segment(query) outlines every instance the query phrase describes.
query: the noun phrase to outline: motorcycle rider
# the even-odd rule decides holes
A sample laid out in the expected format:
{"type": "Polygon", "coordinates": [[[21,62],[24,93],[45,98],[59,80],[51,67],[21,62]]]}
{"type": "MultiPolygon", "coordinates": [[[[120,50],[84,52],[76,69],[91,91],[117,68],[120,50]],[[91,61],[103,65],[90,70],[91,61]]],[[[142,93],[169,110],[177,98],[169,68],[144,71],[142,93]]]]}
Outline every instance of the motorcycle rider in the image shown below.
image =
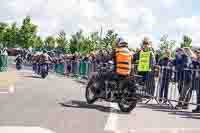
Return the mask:
{"type": "MultiPolygon", "coordinates": [[[[111,58],[113,61],[114,68],[112,72],[110,72],[106,73],[102,79],[101,84],[102,85],[103,85],[105,80],[109,81],[114,79],[115,80],[119,81],[120,79],[124,79],[128,77],[130,75],[132,68],[132,56],[133,56],[131,51],[129,50],[128,46],[128,42],[121,38],[120,38],[116,40],[116,44],[117,44],[116,48],[114,49],[112,53],[111,58]]],[[[101,95],[105,95],[105,91],[102,91],[101,95]]],[[[124,83],[123,85],[125,85],[124,83]]],[[[104,88],[103,86],[102,88],[104,88]]],[[[121,89],[121,86],[120,87],[121,89]]]]}
{"type": "Polygon", "coordinates": [[[19,54],[18,54],[15,60],[16,64],[17,65],[21,65],[23,61],[22,56],[19,54]]]}
{"type": "Polygon", "coordinates": [[[46,65],[47,67],[47,73],[49,70],[49,66],[48,66],[51,60],[51,57],[48,55],[46,50],[43,50],[43,52],[40,56],[40,65],[46,65]]]}
{"type": "Polygon", "coordinates": [[[37,71],[37,66],[38,60],[37,62],[38,58],[38,54],[36,53],[34,54],[33,54],[31,58],[32,62],[32,68],[34,73],[38,72],[37,71]]]}

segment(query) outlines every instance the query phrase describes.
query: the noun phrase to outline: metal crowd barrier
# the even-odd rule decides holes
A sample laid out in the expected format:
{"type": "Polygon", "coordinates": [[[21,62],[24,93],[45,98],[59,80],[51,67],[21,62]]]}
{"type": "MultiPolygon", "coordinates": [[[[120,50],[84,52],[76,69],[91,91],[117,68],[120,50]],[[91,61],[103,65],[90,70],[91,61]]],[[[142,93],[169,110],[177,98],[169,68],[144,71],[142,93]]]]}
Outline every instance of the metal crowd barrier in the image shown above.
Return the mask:
{"type": "MultiPolygon", "coordinates": [[[[197,105],[197,100],[199,104],[200,102],[200,69],[187,69],[177,70],[173,67],[160,66],[158,70],[159,71],[143,72],[136,72],[136,74],[141,76],[142,80],[140,86],[139,91],[143,97],[148,99],[147,103],[151,101],[151,100],[155,100],[158,104],[168,104],[172,107],[177,104],[183,105],[187,106],[188,104],[197,105]]],[[[76,60],[74,61],[65,61],[65,63],[57,64],[57,66],[55,70],[57,73],[64,74],[71,74],[71,75],[81,79],[88,79],[91,73],[96,71],[96,62],[84,61],[80,60],[76,60]]],[[[134,67],[137,68],[137,66],[134,67]]]]}
{"type": "Polygon", "coordinates": [[[156,79],[155,75],[155,71],[153,72],[139,74],[143,76],[143,89],[140,89],[140,93],[144,95],[145,96],[149,96],[149,100],[145,103],[147,103],[151,100],[155,100],[158,104],[168,104],[172,106],[170,107],[174,107],[174,105],[178,105],[182,107],[184,106],[188,106],[189,104],[194,105],[200,104],[200,69],[182,69],[176,70],[175,67],[169,67],[162,66],[159,70],[159,75],[156,79]]]}
{"type": "Polygon", "coordinates": [[[76,77],[82,79],[88,79],[91,73],[96,71],[96,67],[95,62],[85,61],[79,60],[71,61],[67,60],[63,63],[61,63],[55,64],[55,72],[63,75],[73,75],[71,76],[76,77]]]}

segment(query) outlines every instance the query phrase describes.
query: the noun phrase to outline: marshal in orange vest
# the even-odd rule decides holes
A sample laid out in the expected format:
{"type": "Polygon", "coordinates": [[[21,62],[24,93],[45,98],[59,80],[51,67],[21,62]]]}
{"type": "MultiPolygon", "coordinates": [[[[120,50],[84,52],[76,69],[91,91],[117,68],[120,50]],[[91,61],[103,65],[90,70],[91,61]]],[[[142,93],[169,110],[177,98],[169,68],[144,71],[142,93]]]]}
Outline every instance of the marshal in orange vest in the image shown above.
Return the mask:
{"type": "Polygon", "coordinates": [[[126,48],[116,48],[116,52],[115,50],[116,54],[115,56],[116,58],[116,73],[122,75],[129,75],[131,71],[131,60],[132,58],[131,53],[128,48],[124,47],[126,48]]]}

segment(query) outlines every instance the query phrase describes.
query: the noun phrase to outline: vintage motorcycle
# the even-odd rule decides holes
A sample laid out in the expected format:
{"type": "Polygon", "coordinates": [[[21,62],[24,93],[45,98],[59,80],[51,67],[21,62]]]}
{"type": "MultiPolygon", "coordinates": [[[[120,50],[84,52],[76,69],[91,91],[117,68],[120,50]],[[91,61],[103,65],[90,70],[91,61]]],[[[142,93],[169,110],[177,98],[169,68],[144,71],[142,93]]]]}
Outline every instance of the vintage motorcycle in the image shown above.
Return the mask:
{"type": "Polygon", "coordinates": [[[21,70],[22,69],[22,65],[23,61],[21,56],[18,56],[15,60],[16,64],[16,68],[17,70],[21,70]]]}
{"type": "Polygon", "coordinates": [[[40,72],[41,76],[43,79],[47,77],[48,73],[48,64],[41,64],[40,67],[40,72]]]}
{"type": "Polygon", "coordinates": [[[86,87],[85,95],[87,103],[90,104],[92,104],[99,99],[106,100],[104,101],[118,103],[118,105],[121,111],[124,112],[131,112],[136,106],[138,100],[139,100],[135,93],[136,93],[137,87],[135,84],[134,77],[134,76],[127,77],[125,80],[125,78],[121,78],[118,76],[115,77],[115,75],[112,76],[112,79],[106,80],[104,76],[105,74],[113,71],[113,63],[111,62],[107,63],[106,63],[98,65],[97,70],[97,72],[93,74],[92,75],[86,87]],[[102,78],[103,80],[103,85],[102,82],[102,78]]]}

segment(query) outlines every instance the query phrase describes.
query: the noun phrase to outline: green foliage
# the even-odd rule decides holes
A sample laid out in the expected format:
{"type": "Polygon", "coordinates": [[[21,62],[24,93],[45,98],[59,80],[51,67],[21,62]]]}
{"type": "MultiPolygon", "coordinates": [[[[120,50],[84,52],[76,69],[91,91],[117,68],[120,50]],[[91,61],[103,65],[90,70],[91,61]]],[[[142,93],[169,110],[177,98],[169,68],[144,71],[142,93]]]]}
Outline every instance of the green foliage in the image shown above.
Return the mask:
{"type": "Polygon", "coordinates": [[[103,40],[103,47],[106,48],[115,48],[115,41],[117,37],[117,34],[113,31],[115,30],[108,30],[106,35],[104,39],[103,40]]]}
{"type": "Polygon", "coordinates": [[[13,25],[7,27],[5,30],[3,37],[3,42],[4,46],[9,48],[16,47],[18,46],[19,40],[19,30],[16,26],[16,23],[11,24],[13,25]]]}
{"type": "Polygon", "coordinates": [[[169,50],[173,53],[174,49],[176,45],[176,41],[174,40],[170,40],[168,39],[168,35],[165,35],[161,37],[160,42],[160,46],[159,47],[161,51],[162,56],[167,48],[169,50]]]}
{"type": "MultiPolygon", "coordinates": [[[[9,24],[0,22],[0,47],[9,47],[7,48],[18,47],[27,48],[31,47],[37,49],[45,48],[46,50],[56,49],[65,53],[79,53],[83,55],[87,54],[100,49],[105,49],[109,51],[110,49],[115,48],[116,44],[117,33],[112,29],[108,30],[103,38],[101,33],[103,33],[102,30],[99,36],[99,32],[92,32],[86,35],[81,29],[77,32],[71,35],[71,38],[69,39],[66,38],[66,34],[64,30],[60,31],[57,37],[51,36],[47,36],[47,37],[43,39],[39,36],[38,37],[37,32],[38,26],[33,24],[30,17],[28,16],[22,21],[22,25],[23,26],[17,27],[16,23],[9,24]]],[[[172,55],[175,55],[174,49],[175,47],[176,41],[172,40],[169,40],[167,35],[164,35],[160,40],[160,50],[161,50],[163,54],[165,49],[169,49],[172,53],[172,55]]],[[[183,42],[181,43],[181,47],[191,47],[192,40],[189,36],[185,35],[183,37],[183,42]]],[[[130,50],[134,51],[138,50],[132,49],[130,50]]]]}
{"type": "Polygon", "coordinates": [[[79,31],[72,35],[71,39],[70,40],[69,49],[71,53],[75,53],[80,51],[83,39],[83,32],[84,31],[80,30],[79,31]]]}
{"type": "Polygon", "coordinates": [[[181,48],[186,47],[187,47],[191,48],[192,46],[191,47],[192,40],[189,36],[185,35],[183,37],[183,42],[181,44],[181,48]]]}
{"type": "Polygon", "coordinates": [[[44,47],[49,50],[50,50],[56,47],[55,46],[56,41],[53,36],[48,36],[45,40],[44,42],[45,46],[44,47]]]}
{"type": "Polygon", "coordinates": [[[17,47],[27,48],[31,47],[37,49],[46,48],[44,49],[50,50],[55,48],[65,53],[67,52],[72,53],[76,53],[86,54],[95,51],[99,49],[107,49],[107,50],[112,48],[115,47],[115,42],[117,35],[114,31],[115,30],[108,30],[104,38],[99,37],[99,32],[93,32],[88,35],[85,35],[82,30],[80,30],[74,34],[71,35],[71,39],[68,40],[66,37],[66,34],[64,30],[61,30],[58,35],[58,37],[51,36],[47,36],[44,40],[39,36],[37,36],[37,25],[34,25],[31,20],[30,16],[27,16],[23,21],[21,27],[17,27],[15,22],[11,25],[9,25],[5,23],[0,23],[0,46],[5,47],[10,47],[8,48],[17,47]]]}
{"type": "Polygon", "coordinates": [[[6,32],[6,30],[8,26],[8,24],[4,23],[0,23],[0,47],[3,47],[4,43],[4,36],[6,32]]]}
{"type": "Polygon", "coordinates": [[[36,37],[34,45],[34,48],[39,49],[41,49],[43,47],[44,43],[44,42],[40,36],[36,37]]]}
{"type": "Polygon", "coordinates": [[[60,31],[60,32],[57,38],[56,37],[57,49],[58,49],[65,53],[67,52],[68,48],[68,42],[66,38],[66,34],[64,30],[60,31]]]}
{"type": "Polygon", "coordinates": [[[31,19],[28,15],[23,21],[23,23],[19,31],[19,44],[22,48],[26,48],[33,47],[34,45],[35,40],[37,37],[36,32],[37,34],[37,26],[35,25],[31,22],[31,19]]]}

